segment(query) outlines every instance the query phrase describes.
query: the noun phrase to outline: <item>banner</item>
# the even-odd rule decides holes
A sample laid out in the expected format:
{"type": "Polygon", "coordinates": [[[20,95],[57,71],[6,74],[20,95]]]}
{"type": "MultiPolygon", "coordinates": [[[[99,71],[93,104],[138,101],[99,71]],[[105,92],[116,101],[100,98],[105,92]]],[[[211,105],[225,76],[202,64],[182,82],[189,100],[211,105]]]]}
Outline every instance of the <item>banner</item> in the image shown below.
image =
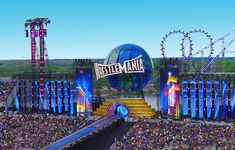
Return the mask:
{"type": "Polygon", "coordinates": [[[98,80],[104,77],[117,74],[126,73],[144,73],[144,68],[143,64],[142,55],[139,55],[139,56],[135,58],[130,60],[124,61],[123,65],[119,63],[116,63],[107,65],[95,63],[95,69],[97,80],[98,80]]]}
{"type": "Polygon", "coordinates": [[[179,69],[177,68],[161,68],[160,73],[160,109],[164,112],[175,116],[179,116],[179,90],[180,90],[178,81],[179,75],[179,69]]]}
{"type": "Polygon", "coordinates": [[[76,90],[77,108],[77,113],[86,112],[90,113],[91,111],[92,113],[92,72],[91,68],[78,68],[76,71],[76,90]]]}

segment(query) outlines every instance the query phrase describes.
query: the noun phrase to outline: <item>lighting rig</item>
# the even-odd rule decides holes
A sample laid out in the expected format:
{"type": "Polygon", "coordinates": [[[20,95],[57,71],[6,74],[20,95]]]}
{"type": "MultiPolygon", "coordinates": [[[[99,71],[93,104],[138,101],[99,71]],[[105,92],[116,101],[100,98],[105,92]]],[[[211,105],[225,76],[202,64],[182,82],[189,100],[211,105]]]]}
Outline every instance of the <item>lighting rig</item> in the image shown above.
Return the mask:
{"type": "Polygon", "coordinates": [[[30,27],[31,46],[31,63],[32,69],[35,74],[36,70],[36,55],[37,49],[36,38],[39,37],[40,56],[39,61],[39,88],[40,94],[43,98],[44,92],[44,74],[45,58],[45,41],[44,39],[47,35],[47,29],[44,28],[48,26],[46,25],[50,23],[50,22],[49,18],[36,18],[32,19],[27,19],[25,22],[25,36],[29,38],[29,34],[28,27],[30,27]]]}

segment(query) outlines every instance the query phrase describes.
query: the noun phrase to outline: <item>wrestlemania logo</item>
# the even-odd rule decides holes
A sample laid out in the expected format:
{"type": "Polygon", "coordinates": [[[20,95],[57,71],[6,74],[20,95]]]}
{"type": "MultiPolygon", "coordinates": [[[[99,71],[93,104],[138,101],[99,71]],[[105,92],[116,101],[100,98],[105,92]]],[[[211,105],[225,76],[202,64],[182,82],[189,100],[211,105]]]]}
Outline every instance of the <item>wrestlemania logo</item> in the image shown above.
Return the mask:
{"type": "Polygon", "coordinates": [[[117,74],[126,73],[144,73],[144,68],[143,64],[142,55],[139,55],[139,56],[135,58],[130,60],[124,61],[123,65],[119,63],[109,64],[107,65],[95,63],[95,69],[97,80],[98,80],[104,77],[117,74]]]}

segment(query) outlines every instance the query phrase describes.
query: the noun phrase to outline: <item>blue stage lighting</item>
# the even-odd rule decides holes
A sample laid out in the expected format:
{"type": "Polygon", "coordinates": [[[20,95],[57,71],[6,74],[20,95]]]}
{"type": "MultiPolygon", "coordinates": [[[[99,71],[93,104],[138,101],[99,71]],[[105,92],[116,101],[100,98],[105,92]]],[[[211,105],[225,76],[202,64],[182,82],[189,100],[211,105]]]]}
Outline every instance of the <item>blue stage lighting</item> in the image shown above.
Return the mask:
{"type": "Polygon", "coordinates": [[[116,114],[119,115],[124,116],[128,116],[128,111],[126,107],[121,105],[117,107],[116,110],[116,114]]]}

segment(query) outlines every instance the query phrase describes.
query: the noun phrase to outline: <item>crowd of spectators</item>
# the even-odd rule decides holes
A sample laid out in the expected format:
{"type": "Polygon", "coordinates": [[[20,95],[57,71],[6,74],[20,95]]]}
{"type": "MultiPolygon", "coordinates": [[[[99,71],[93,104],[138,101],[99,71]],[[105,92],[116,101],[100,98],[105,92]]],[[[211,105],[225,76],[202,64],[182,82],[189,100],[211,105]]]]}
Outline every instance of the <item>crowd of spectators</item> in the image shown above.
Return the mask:
{"type": "Polygon", "coordinates": [[[40,149],[62,138],[71,134],[72,133],[77,131],[94,122],[94,120],[91,120],[86,117],[81,117],[83,116],[78,117],[64,116],[48,116],[36,114],[34,115],[24,115],[10,116],[4,115],[0,116],[0,149],[40,149]]]}
{"type": "Polygon", "coordinates": [[[7,81],[5,82],[0,82],[0,103],[5,102],[7,98],[11,92],[14,86],[15,85],[11,82],[7,81]]]}
{"type": "Polygon", "coordinates": [[[234,136],[235,132],[234,125],[223,123],[225,124],[213,124],[202,122],[190,122],[178,121],[154,120],[156,121],[151,120],[149,121],[143,120],[135,123],[131,129],[120,139],[116,139],[114,144],[111,146],[110,150],[117,150],[122,149],[120,150],[131,149],[165,149],[235,149],[235,138],[234,136]]]}

